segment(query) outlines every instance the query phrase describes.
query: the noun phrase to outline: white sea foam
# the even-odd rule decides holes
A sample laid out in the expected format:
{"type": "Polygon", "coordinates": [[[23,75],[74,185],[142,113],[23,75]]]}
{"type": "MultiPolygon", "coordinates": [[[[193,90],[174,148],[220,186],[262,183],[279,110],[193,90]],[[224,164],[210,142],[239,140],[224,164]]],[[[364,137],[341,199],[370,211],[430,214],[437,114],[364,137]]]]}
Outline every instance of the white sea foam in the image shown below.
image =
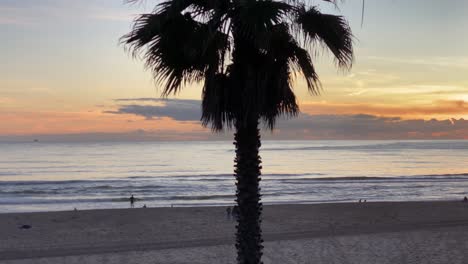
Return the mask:
{"type": "MultiPolygon", "coordinates": [[[[0,144],[2,156],[0,163],[0,212],[58,210],[67,210],[76,208],[115,208],[128,206],[128,197],[132,194],[138,198],[137,205],[157,206],[218,205],[232,204],[234,199],[233,155],[232,142],[159,142],[147,143],[51,143],[28,143],[0,144]]],[[[349,202],[363,199],[373,201],[460,199],[468,193],[468,141],[264,141],[261,152],[263,163],[262,187],[263,201],[268,204],[281,203],[349,202]]]]}

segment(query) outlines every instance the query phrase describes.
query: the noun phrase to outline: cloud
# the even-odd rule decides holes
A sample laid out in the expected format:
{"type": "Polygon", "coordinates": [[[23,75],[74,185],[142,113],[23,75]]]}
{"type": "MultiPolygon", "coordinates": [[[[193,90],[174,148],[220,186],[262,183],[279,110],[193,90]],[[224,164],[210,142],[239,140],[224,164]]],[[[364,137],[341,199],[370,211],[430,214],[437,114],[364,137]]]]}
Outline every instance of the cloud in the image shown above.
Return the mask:
{"type": "Polygon", "coordinates": [[[301,114],[299,118],[278,122],[277,128],[281,137],[289,137],[295,134],[297,138],[316,139],[464,139],[468,138],[468,120],[460,119],[454,119],[438,120],[434,119],[428,120],[419,119],[405,120],[398,117],[380,117],[372,115],[358,114],[360,115],[315,115],[301,114]]]}
{"type": "Polygon", "coordinates": [[[466,68],[468,67],[468,57],[439,57],[417,58],[402,58],[390,57],[372,56],[368,56],[364,58],[367,59],[376,61],[380,61],[395,64],[405,64],[412,65],[440,67],[445,68],[447,67],[466,68]]]}
{"type": "MultiPolygon", "coordinates": [[[[182,122],[167,118],[155,119],[131,118],[132,114],[104,114],[97,112],[87,113],[30,113],[26,114],[12,113],[8,114],[0,113],[0,118],[4,121],[0,126],[0,141],[29,141],[36,139],[43,141],[167,141],[194,140],[232,140],[233,131],[217,134],[211,133],[209,129],[204,129],[198,121],[190,122],[182,122]]],[[[382,117],[364,114],[350,115],[322,115],[301,114],[296,118],[278,120],[275,131],[271,132],[267,130],[263,131],[263,139],[279,140],[290,139],[304,140],[313,139],[319,140],[342,139],[357,139],[361,140],[374,139],[468,139],[468,120],[460,119],[429,120],[417,119],[406,120],[399,117],[382,117]]],[[[185,120],[192,119],[188,116],[179,118],[185,120]]],[[[194,103],[190,99],[188,103],[194,103]]]]}
{"type": "Polygon", "coordinates": [[[208,130],[201,127],[199,123],[195,122],[181,122],[169,118],[153,119],[146,119],[130,114],[109,114],[103,113],[98,109],[84,109],[77,112],[36,111],[32,112],[25,112],[20,110],[0,111],[0,135],[24,135],[67,134],[96,133],[119,133],[141,129],[148,131],[158,131],[162,133],[164,131],[194,132],[208,130]]]}
{"type": "MultiPolygon", "coordinates": [[[[325,140],[348,139],[360,140],[377,139],[394,139],[398,140],[411,139],[468,139],[468,120],[459,119],[443,120],[403,120],[399,118],[379,117],[368,115],[313,115],[301,114],[298,118],[287,120],[280,120],[277,125],[277,129],[272,133],[268,131],[263,132],[262,138],[270,140],[325,140]]],[[[232,140],[232,131],[215,134],[206,129],[195,130],[173,129],[158,129],[147,127],[124,132],[93,132],[23,135],[0,135],[0,141],[31,141],[35,139],[45,142],[75,142],[98,141],[170,141],[193,140],[232,140]]]]}
{"type": "MultiPolygon", "coordinates": [[[[117,104],[116,109],[111,109],[103,112],[99,109],[65,113],[61,112],[0,112],[0,141],[30,140],[37,138],[43,141],[98,141],[121,140],[126,141],[165,140],[232,140],[232,131],[227,131],[223,134],[212,134],[208,128],[203,128],[199,121],[201,112],[199,100],[160,99],[146,98],[115,99],[117,104]]],[[[325,113],[301,113],[297,118],[288,119],[280,118],[277,123],[276,130],[272,133],[267,130],[263,131],[263,139],[414,139],[468,139],[468,120],[449,118],[424,120],[420,118],[404,118],[398,115],[383,116],[366,112],[326,114],[325,113]]],[[[446,103],[449,108],[453,106],[466,109],[467,105],[464,101],[446,103]]],[[[335,108],[328,106],[331,111],[335,108]]]]}
{"type": "Polygon", "coordinates": [[[4,106],[8,104],[14,103],[15,101],[14,99],[7,97],[0,97],[0,103],[3,107],[4,106]]]}
{"type": "Polygon", "coordinates": [[[14,7],[12,7],[0,6],[0,25],[30,25],[34,23],[33,19],[29,16],[24,15],[24,10],[20,8],[14,7]]]}
{"type": "Polygon", "coordinates": [[[140,13],[139,8],[123,5],[116,5],[109,2],[92,2],[90,1],[85,3],[80,1],[52,1],[41,1],[40,6],[34,1],[26,1],[16,4],[0,4],[0,25],[10,25],[31,26],[44,23],[48,20],[56,21],[57,19],[65,21],[67,24],[70,18],[77,19],[94,19],[104,21],[126,22],[128,23],[132,21],[136,13],[140,13]]]}
{"type": "Polygon", "coordinates": [[[358,103],[336,103],[322,102],[306,103],[300,106],[302,111],[309,114],[334,114],[351,115],[364,113],[379,116],[397,116],[407,118],[422,118],[430,116],[433,117],[441,117],[445,118],[452,117],[461,117],[468,116],[468,102],[461,100],[439,100],[431,104],[415,106],[409,105],[392,105],[380,104],[358,103]]]}
{"type": "Polygon", "coordinates": [[[98,9],[89,14],[89,17],[94,19],[101,20],[109,21],[124,22],[128,23],[134,20],[135,14],[125,10],[114,10],[98,9]]]}
{"type": "Polygon", "coordinates": [[[199,121],[201,117],[201,102],[197,100],[162,99],[150,98],[137,98],[133,99],[116,99],[115,102],[131,102],[131,104],[120,105],[117,110],[109,111],[104,111],[104,113],[115,114],[131,114],[144,117],[147,119],[156,119],[164,117],[168,117],[178,121],[199,121]],[[137,104],[137,102],[144,102],[147,104],[137,104]]]}
{"type": "MultiPolygon", "coordinates": [[[[287,120],[280,118],[273,134],[265,133],[265,138],[278,139],[435,139],[455,139],[468,138],[468,121],[463,119],[445,119],[441,120],[407,119],[396,116],[380,116],[373,114],[325,114],[301,113],[299,117],[287,120]]],[[[133,99],[118,99],[114,101],[121,103],[126,102],[131,104],[119,105],[118,110],[110,111],[104,113],[142,116],[149,120],[167,117],[179,121],[185,121],[198,122],[200,118],[200,100],[167,99],[139,98],[133,99]]],[[[453,113],[455,109],[466,109],[468,105],[465,101],[454,101],[452,102],[441,102],[438,108],[425,108],[413,110],[413,112],[430,113],[439,113],[436,111],[447,113],[453,113]],[[445,109],[439,107],[446,105],[445,109]]],[[[206,139],[210,139],[210,135],[207,130],[206,139]]],[[[402,113],[409,109],[400,109],[402,113]]],[[[363,110],[362,106],[355,111],[363,110]]]]}

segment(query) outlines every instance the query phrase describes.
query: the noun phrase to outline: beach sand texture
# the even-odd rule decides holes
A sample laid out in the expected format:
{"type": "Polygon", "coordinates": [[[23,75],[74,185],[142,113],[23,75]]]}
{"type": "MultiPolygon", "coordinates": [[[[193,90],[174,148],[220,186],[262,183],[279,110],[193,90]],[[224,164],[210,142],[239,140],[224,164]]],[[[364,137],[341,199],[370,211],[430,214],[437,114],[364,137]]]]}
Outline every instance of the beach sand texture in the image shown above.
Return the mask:
{"type": "MultiPolygon", "coordinates": [[[[0,214],[0,263],[10,264],[89,263],[124,263],[128,264],[165,263],[235,263],[234,235],[236,222],[227,219],[225,207],[201,207],[197,208],[147,208],[36,213],[0,214]],[[21,229],[22,225],[31,225],[31,229],[21,229]]],[[[445,202],[355,203],[302,205],[277,205],[265,206],[263,225],[265,244],[264,263],[380,263],[468,263],[468,204],[454,201],[445,202]]]]}

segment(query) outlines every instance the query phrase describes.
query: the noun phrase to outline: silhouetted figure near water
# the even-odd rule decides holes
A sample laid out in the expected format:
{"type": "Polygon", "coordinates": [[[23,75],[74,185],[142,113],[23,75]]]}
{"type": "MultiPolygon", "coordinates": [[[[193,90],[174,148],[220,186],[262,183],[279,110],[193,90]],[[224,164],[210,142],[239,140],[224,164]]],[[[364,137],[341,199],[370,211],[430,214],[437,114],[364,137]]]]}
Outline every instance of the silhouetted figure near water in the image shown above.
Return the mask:
{"type": "Polygon", "coordinates": [[[233,213],[231,213],[234,218],[237,219],[238,219],[240,211],[239,213],[239,209],[237,205],[233,207],[232,212],[233,213]]]}
{"type": "Polygon", "coordinates": [[[231,212],[232,214],[231,209],[230,207],[227,207],[226,211],[227,215],[227,219],[230,220],[231,216],[231,212]]]}
{"type": "Polygon", "coordinates": [[[131,206],[131,208],[134,208],[135,199],[133,195],[132,194],[130,198],[129,198],[131,206]]]}
{"type": "Polygon", "coordinates": [[[463,202],[468,203],[468,197],[465,196],[463,200],[463,202]]]}

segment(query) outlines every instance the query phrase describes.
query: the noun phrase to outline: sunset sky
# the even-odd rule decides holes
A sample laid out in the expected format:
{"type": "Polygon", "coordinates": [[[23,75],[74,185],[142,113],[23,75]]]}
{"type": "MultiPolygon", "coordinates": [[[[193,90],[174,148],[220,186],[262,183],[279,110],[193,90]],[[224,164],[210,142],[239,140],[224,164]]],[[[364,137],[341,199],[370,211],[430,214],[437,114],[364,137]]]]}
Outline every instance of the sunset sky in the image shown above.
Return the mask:
{"type": "MultiPolygon", "coordinates": [[[[167,101],[159,100],[159,90],[152,80],[151,73],[145,70],[141,61],[132,59],[119,43],[119,38],[130,30],[135,14],[150,12],[157,1],[146,0],[139,4],[125,4],[123,0],[92,0],[82,1],[60,0],[0,0],[0,141],[30,140],[36,138],[43,140],[164,140],[227,139],[230,135],[213,135],[199,124],[201,85],[188,86],[174,99],[167,101]]],[[[331,5],[317,0],[323,11],[340,13],[349,19],[355,38],[355,64],[350,72],[337,71],[328,53],[314,59],[325,90],[318,96],[309,95],[301,78],[297,80],[295,90],[300,100],[302,113],[297,119],[279,122],[277,131],[272,134],[266,131],[265,136],[272,139],[427,139],[431,138],[468,139],[468,2],[464,0],[388,0],[366,1],[365,21],[361,28],[361,1],[348,0],[337,10],[331,5]]]]}

